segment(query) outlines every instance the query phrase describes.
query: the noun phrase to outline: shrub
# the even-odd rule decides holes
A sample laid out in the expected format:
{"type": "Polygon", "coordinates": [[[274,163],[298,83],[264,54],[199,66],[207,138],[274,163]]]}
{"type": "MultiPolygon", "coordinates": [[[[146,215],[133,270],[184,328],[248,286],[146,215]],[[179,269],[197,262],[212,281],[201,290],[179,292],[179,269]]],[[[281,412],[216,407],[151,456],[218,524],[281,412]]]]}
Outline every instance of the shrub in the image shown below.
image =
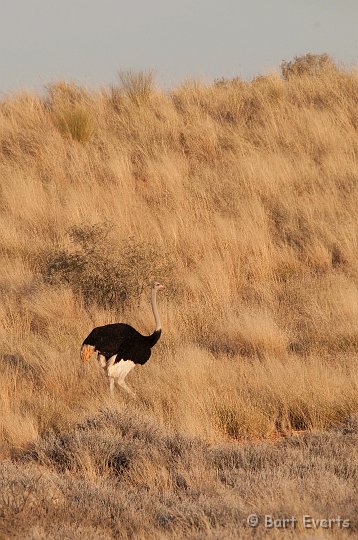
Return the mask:
{"type": "Polygon", "coordinates": [[[313,54],[309,53],[302,56],[297,56],[291,61],[283,61],[280,66],[282,75],[285,80],[287,80],[295,76],[304,76],[317,77],[324,71],[335,67],[332,58],[327,54],[313,54]]]}
{"type": "Polygon", "coordinates": [[[70,285],[76,294],[82,297],[86,304],[95,303],[109,307],[113,307],[125,304],[130,299],[139,301],[141,295],[149,280],[159,275],[163,277],[168,276],[171,268],[170,257],[157,246],[146,244],[138,241],[132,237],[123,240],[116,246],[109,239],[110,224],[97,224],[92,226],[74,227],[69,232],[72,243],[71,249],[60,249],[45,255],[42,265],[42,272],[46,281],[53,284],[65,283],[70,285]]]}

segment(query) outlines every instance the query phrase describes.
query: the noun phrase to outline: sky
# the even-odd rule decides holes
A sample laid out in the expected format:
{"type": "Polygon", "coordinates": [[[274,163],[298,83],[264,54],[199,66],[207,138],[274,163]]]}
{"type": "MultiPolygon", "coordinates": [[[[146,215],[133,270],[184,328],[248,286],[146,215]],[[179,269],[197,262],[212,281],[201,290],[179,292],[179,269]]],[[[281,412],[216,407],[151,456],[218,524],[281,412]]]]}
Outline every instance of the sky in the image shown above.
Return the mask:
{"type": "Polygon", "coordinates": [[[40,89],[57,80],[73,81],[91,87],[117,83],[120,70],[152,70],[159,87],[170,88],[189,79],[201,80],[209,82],[215,79],[238,77],[247,79],[279,69],[280,62],[308,53],[328,53],[338,62],[347,66],[358,65],[358,0],[149,0],[145,1],[95,0],[0,0],[1,13],[0,26],[0,95],[23,89],[40,89]]]}

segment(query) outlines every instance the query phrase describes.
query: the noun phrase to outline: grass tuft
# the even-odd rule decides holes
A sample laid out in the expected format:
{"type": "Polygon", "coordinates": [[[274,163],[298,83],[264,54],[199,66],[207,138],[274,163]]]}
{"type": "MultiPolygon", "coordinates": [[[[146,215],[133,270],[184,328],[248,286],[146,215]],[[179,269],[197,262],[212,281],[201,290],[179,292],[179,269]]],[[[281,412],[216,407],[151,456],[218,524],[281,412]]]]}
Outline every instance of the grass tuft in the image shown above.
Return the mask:
{"type": "Polygon", "coordinates": [[[136,72],[130,70],[126,71],[121,71],[119,75],[121,86],[125,94],[131,101],[137,105],[148,102],[153,92],[154,84],[154,77],[152,71],[142,71],[136,72]]]}
{"type": "Polygon", "coordinates": [[[68,136],[79,142],[84,143],[90,140],[95,132],[94,123],[92,118],[90,112],[84,109],[76,107],[74,109],[62,111],[56,115],[56,123],[60,131],[64,136],[68,136]]]}

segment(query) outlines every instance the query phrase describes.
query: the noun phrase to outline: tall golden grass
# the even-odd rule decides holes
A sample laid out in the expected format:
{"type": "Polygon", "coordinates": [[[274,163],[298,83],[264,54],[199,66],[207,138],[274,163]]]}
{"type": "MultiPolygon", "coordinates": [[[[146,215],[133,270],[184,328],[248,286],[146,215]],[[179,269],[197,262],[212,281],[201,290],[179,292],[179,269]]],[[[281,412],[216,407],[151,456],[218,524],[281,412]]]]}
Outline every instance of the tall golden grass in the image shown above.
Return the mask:
{"type": "MultiPolygon", "coordinates": [[[[3,458],[24,450],[53,433],[64,433],[102,410],[128,411],[154,422],[170,436],[194,437],[209,445],[265,438],[277,432],[326,430],[341,424],[358,412],[358,257],[358,136],[358,72],[345,70],[327,61],[311,66],[308,58],[283,65],[284,78],[276,74],[258,77],[252,81],[224,80],[208,85],[193,81],[165,93],[155,87],[150,74],[121,76],[125,85],[93,91],[63,82],[50,85],[45,98],[24,92],[4,98],[0,104],[0,176],[1,300],[0,309],[1,451],[3,458]],[[168,285],[158,300],[164,331],[150,361],[127,377],[139,397],[135,403],[119,391],[111,401],[107,384],[94,361],[84,369],[78,360],[80,343],[94,326],[115,321],[128,322],[146,334],[154,329],[146,285],[155,277],[168,285]]],[[[135,485],[149,473],[143,468],[132,470],[135,485]]],[[[92,464],[82,465],[88,477],[92,464]]],[[[211,529],[206,521],[201,531],[211,529]]]]}

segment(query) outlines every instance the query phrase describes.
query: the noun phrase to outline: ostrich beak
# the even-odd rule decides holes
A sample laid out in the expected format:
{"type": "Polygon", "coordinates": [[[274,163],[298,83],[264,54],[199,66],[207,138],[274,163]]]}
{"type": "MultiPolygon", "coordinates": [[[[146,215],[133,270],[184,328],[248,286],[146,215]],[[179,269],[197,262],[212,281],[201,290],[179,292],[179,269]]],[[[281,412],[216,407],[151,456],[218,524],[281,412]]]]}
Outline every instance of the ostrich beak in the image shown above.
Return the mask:
{"type": "Polygon", "coordinates": [[[164,285],[160,285],[158,288],[158,290],[166,289],[165,288],[165,286],[164,285]]]}

